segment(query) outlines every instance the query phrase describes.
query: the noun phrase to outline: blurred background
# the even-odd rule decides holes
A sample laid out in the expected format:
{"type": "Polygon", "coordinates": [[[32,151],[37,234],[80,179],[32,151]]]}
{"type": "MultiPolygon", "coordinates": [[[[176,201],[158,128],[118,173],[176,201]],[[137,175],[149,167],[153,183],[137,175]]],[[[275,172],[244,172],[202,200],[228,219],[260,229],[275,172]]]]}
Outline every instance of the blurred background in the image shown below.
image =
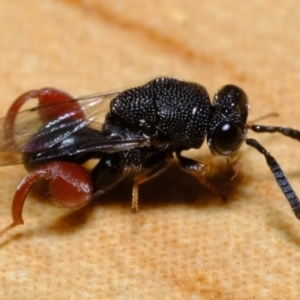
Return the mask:
{"type": "MultiPolygon", "coordinates": [[[[254,150],[244,147],[240,159],[242,167],[237,179],[231,181],[231,171],[224,158],[213,158],[204,145],[201,151],[191,150],[188,155],[211,165],[210,180],[230,196],[226,204],[173,166],[170,171],[141,188],[139,213],[133,216],[130,211],[131,181],[126,181],[100,201],[79,212],[60,210],[49,203],[43,193],[33,191],[26,200],[24,212],[25,224],[0,239],[0,286],[0,298],[15,299],[153,299],[300,299],[299,277],[300,239],[299,224],[269,171],[262,156],[254,150]]],[[[55,0],[33,1],[1,0],[0,12],[0,112],[2,117],[14,99],[25,91],[48,86],[57,87],[77,96],[134,87],[159,76],[170,76],[199,83],[205,86],[211,95],[224,84],[233,83],[242,87],[247,93],[251,104],[250,121],[272,112],[280,113],[280,117],[264,119],[261,123],[300,128],[299,90],[300,74],[300,42],[299,38],[300,18],[300,5],[296,0],[280,1],[273,0],[244,2],[235,0],[195,1],[187,0],[137,1],[55,0]]],[[[296,190],[300,193],[298,156],[300,145],[284,137],[269,135],[255,135],[258,140],[277,158],[296,190]]],[[[26,173],[22,166],[0,168],[2,196],[1,200],[0,223],[3,228],[11,221],[10,208],[15,189],[26,173]]]]}

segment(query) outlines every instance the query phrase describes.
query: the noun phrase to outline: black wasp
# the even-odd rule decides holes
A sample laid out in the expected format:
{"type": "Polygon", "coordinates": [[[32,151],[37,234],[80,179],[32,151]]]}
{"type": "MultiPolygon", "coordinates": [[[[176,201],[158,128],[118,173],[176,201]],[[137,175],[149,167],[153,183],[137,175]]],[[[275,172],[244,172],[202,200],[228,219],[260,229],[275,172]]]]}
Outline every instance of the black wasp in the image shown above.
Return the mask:
{"type": "Polygon", "coordinates": [[[159,175],[168,168],[175,154],[181,168],[195,176],[203,184],[211,190],[221,195],[223,194],[205,179],[204,174],[209,169],[206,165],[181,155],[181,151],[193,148],[200,148],[206,137],[211,154],[232,157],[237,153],[244,141],[264,155],[268,165],[297,218],[300,219],[300,202],[277,162],[256,140],[247,138],[247,129],[257,132],[277,132],[300,141],[300,132],[290,128],[247,124],[248,100],[244,90],[234,85],[227,85],[217,91],[211,103],[206,89],[198,84],[165,77],[153,80],[142,86],[123,91],[94,95],[75,99],[65,92],[51,88],[30,91],[17,98],[10,108],[5,118],[0,121],[0,151],[3,165],[23,163],[29,172],[20,184],[14,196],[12,207],[13,223],[0,232],[0,236],[15,226],[23,224],[22,210],[26,196],[33,183],[38,179],[45,179],[48,183],[49,196],[62,207],[73,208],[81,207],[111,188],[126,176],[133,170],[140,172],[134,179],[132,197],[132,211],[138,211],[138,186],[159,175]],[[22,105],[31,98],[37,98],[40,104],[35,108],[19,112],[22,105]],[[100,159],[91,173],[81,165],[91,159],[100,159]]]}

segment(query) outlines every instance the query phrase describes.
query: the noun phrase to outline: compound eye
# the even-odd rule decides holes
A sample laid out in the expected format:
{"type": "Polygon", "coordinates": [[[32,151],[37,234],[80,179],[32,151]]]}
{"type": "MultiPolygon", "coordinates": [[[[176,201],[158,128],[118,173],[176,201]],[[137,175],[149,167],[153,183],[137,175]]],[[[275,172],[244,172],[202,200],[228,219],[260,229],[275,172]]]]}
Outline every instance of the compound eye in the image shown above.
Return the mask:
{"type": "Polygon", "coordinates": [[[218,154],[226,156],[231,156],[235,154],[239,149],[240,148],[243,141],[243,132],[240,127],[234,124],[226,123],[224,123],[219,125],[216,129],[214,134],[212,138],[212,143],[215,150],[218,154]]]}

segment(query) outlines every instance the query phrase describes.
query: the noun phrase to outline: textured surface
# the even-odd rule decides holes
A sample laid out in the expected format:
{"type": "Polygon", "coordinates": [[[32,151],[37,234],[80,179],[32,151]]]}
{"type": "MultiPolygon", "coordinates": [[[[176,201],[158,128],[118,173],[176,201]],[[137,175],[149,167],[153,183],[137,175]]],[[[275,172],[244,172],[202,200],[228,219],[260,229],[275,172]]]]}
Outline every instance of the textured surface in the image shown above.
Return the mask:
{"type": "MultiPolygon", "coordinates": [[[[242,168],[237,178],[230,182],[232,172],[224,159],[211,157],[206,146],[199,151],[190,151],[188,155],[211,165],[208,179],[228,195],[229,200],[224,203],[174,166],[159,178],[142,187],[140,195],[140,212],[134,215],[130,213],[131,181],[126,181],[99,201],[78,212],[71,212],[59,209],[49,203],[39,190],[32,191],[25,205],[24,218],[26,223],[3,237],[0,242],[0,298],[13,299],[130,299],[299,299],[300,222],[296,220],[268,169],[262,156],[251,148],[244,146],[240,157],[242,168]]],[[[173,76],[203,84],[211,94],[222,85],[229,83],[240,85],[248,94],[251,104],[250,121],[272,112],[280,112],[280,117],[264,119],[262,123],[283,125],[300,128],[299,89],[300,74],[299,3],[295,0],[277,2],[273,0],[244,2],[231,0],[227,1],[179,1],[98,1],[94,0],[36,1],[2,0],[0,8],[0,112],[2,117],[14,98],[26,90],[47,86],[56,86],[76,95],[81,95],[137,86],[158,76],[173,76]]],[[[252,134],[278,159],[295,189],[300,193],[299,143],[277,135],[252,134]]],[[[22,166],[0,168],[1,203],[0,220],[2,228],[10,222],[10,205],[16,187],[26,173],[22,166]]]]}
{"type": "Polygon", "coordinates": [[[208,123],[212,109],[208,95],[205,89],[198,85],[176,80],[177,79],[163,77],[156,79],[136,88],[128,90],[112,101],[110,118],[123,123],[123,127],[134,128],[137,130],[143,130],[143,134],[155,137],[159,140],[168,139],[170,144],[178,149],[199,148],[205,139],[208,123]],[[160,132],[160,137],[157,133],[160,132]]]}

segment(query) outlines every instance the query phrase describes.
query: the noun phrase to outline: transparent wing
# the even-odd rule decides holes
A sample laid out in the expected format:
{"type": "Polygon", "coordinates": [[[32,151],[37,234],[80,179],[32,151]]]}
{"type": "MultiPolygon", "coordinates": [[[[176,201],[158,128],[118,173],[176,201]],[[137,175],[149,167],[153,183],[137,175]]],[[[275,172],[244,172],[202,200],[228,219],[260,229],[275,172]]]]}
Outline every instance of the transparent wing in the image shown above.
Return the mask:
{"type": "MultiPolygon", "coordinates": [[[[79,162],[84,157],[84,161],[92,157],[97,158],[101,158],[104,153],[109,153],[128,150],[141,147],[150,146],[152,145],[152,141],[151,137],[142,134],[138,132],[137,133],[131,132],[128,135],[128,132],[115,128],[113,135],[108,135],[97,129],[99,124],[92,122],[89,125],[67,137],[61,142],[54,145],[53,147],[46,150],[26,152],[30,154],[28,161],[34,163],[41,161],[45,161],[63,157],[67,158],[74,155],[79,162]]],[[[163,148],[166,144],[160,145],[156,143],[156,147],[162,146],[163,148]]],[[[34,144],[37,141],[33,140],[34,144]]]]}
{"type": "Polygon", "coordinates": [[[38,106],[24,111],[19,112],[12,117],[15,119],[13,126],[8,121],[8,116],[0,120],[0,165],[8,165],[22,163],[25,159],[23,153],[34,152],[45,152],[49,151],[57,144],[64,140],[72,134],[90,125],[94,128],[100,130],[106,115],[109,110],[109,103],[122,92],[118,91],[101,94],[92,95],[66,101],[58,102],[54,104],[38,106]],[[55,111],[54,117],[50,120],[44,117],[45,115],[49,117],[55,111]],[[35,143],[33,148],[31,140],[36,140],[40,143],[35,143]],[[66,108],[73,107],[71,111],[66,108]]]}

